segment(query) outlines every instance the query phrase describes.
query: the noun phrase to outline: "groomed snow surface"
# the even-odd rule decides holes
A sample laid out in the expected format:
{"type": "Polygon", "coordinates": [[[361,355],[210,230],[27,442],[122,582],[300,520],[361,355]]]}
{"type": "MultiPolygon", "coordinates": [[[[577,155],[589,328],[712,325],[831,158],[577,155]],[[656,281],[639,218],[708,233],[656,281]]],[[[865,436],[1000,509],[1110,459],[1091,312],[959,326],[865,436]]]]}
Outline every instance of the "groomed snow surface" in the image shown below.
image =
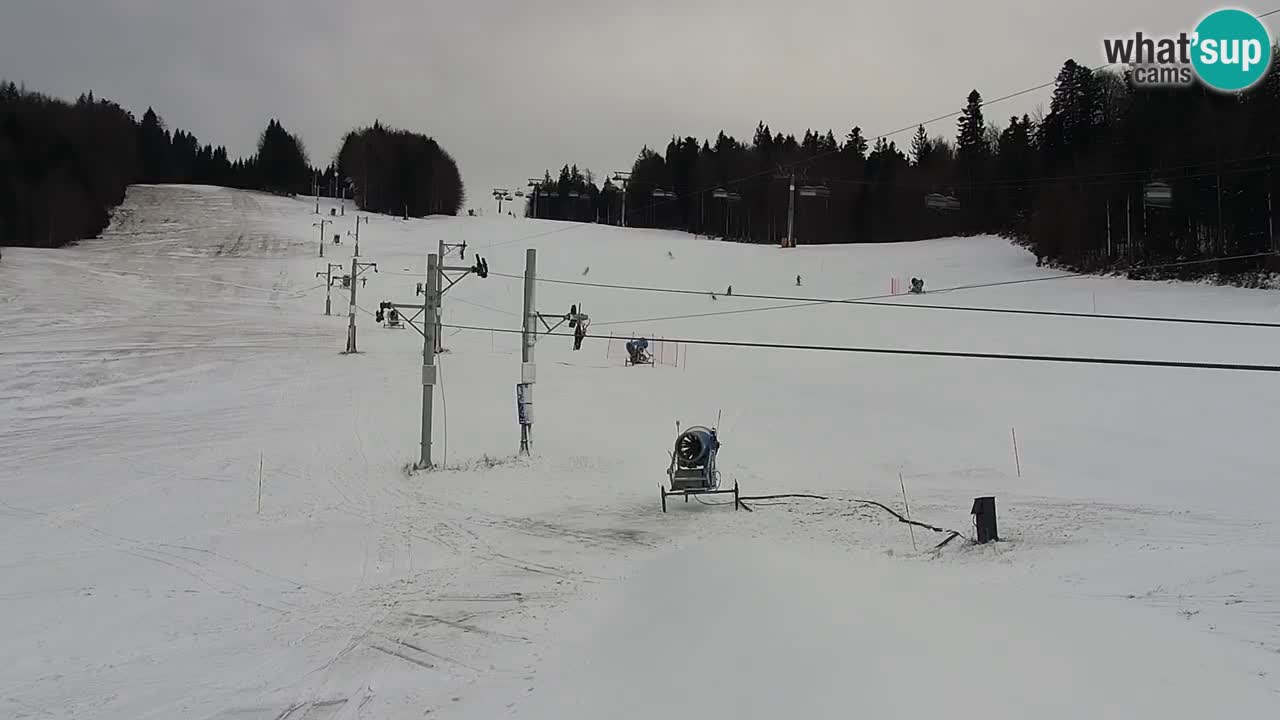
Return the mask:
{"type": "MultiPolygon", "coordinates": [[[[925,277],[929,289],[1053,276],[1026,252],[996,237],[782,250],[661,232],[487,217],[408,220],[377,216],[360,229],[362,258],[380,267],[358,291],[360,354],[344,356],[348,295],[333,290],[334,316],[325,317],[324,263],[351,263],[352,209],[326,229],[326,259],[318,259],[314,203],[208,187],[133,187],[104,237],[59,250],[5,249],[0,271],[0,710],[3,718],[742,718],[800,717],[1123,718],[1280,717],[1280,382],[1272,374],[689,346],[681,367],[624,367],[607,335],[1277,364],[1280,330],[832,305],[722,314],[788,303],[725,296],[722,291],[825,298],[884,295],[893,278],[925,277]],[[421,340],[414,331],[379,328],[369,313],[380,301],[415,302],[427,255],[442,239],[486,256],[493,276],[465,278],[445,296],[445,324],[518,330],[525,248],[536,247],[541,278],[694,289],[707,295],[682,295],[539,283],[537,307],[558,315],[577,302],[593,321],[582,351],[556,336],[538,343],[533,458],[515,460],[519,335],[445,328],[435,450],[446,471],[406,473],[418,452],[421,340]],[[756,504],[754,513],[680,501],[661,514],[658,495],[677,422],[712,425],[720,412],[722,475],[751,495],[804,492],[833,498],[756,504]],[[996,495],[1003,543],[932,548],[943,538],[848,500],[863,497],[902,509],[901,473],[913,518],[971,534],[971,499],[996,495]]],[[[899,302],[1278,321],[1280,294],[1208,286],[1082,277],[904,297],[899,302]]]]}

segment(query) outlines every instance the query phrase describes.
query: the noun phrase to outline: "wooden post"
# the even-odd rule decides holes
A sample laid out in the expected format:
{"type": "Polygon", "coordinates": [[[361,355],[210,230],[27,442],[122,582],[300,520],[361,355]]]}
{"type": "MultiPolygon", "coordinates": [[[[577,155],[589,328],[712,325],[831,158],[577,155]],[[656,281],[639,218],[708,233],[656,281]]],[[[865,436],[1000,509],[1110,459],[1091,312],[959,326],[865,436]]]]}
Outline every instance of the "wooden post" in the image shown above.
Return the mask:
{"type": "Polygon", "coordinates": [[[257,507],[257,513],[260,514],[262,507],[263,472],[264,454],[260,452],[259,480],[258,484],[257,507]]]}
{"type": "Polygon", "coordinates": [[[1013,443],[1013,447],[1015,458],[1015,463],[1017,471],[1017,476],[1021,479],[1020,462],[1016,438],[1016,429],[1011,428],[1011,432],[1013,443]]]}
{"type": "MultiPolygon", "coordinates": [[[[899,473],[900,484],[904,501],[904,506],[906,517],[909,521],[910,519],[909,506],[905,489],[905,485],[901,470],[899,473]]],[[[908,524],[909,530],[913,545],[913,550],[918,552],[918,548],[914,534],[914,529],[912,525],[908,524]]]]}

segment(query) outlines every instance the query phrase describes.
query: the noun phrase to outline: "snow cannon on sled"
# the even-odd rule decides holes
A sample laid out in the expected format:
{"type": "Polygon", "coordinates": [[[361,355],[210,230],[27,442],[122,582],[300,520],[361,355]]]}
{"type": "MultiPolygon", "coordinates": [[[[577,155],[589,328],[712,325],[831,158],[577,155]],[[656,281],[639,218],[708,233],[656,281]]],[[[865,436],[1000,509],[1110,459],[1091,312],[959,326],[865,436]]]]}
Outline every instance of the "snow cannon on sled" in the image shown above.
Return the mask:
{"type": "Polygon", "coordinates": [[[649,365],[653,366],[654,362],[652,354],[648,350],[648,343],[647,339],[641,338],[634,338],[625,344],[627,356],[624,362],[624,366],[649,365]]]}
{"type": "Polygon", "coordinates": [[[677,422],[677,436],[670,457],[670,464],[667,471],[670,489],[660,486],[663,512],[666,512],[666,500],[668,496],[683,495],[687,504],[690,495],[718,494],[733,493],[735,509],[737,508],[738,488],[736,481],[732,489],[720,490],[720,474],[716,466],[716,460],[720,444],[716,429],[702,426],[693,426],[682,432],[677,422]]]}

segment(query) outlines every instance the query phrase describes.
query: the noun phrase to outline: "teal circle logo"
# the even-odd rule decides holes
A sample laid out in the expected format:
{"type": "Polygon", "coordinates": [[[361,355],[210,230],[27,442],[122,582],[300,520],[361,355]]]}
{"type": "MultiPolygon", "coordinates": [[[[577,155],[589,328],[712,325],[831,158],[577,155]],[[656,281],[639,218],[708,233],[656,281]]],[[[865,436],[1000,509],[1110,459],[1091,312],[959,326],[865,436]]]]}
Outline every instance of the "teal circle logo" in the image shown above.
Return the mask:
{"type": "Polygon", "coordinates": [[[1272,63],[1272,43],[1266,26],[1250,13],[1236,9],[1221,9],[1208,15],[1198,24],[1192,52],[1192,63],[1200,78],[1212,88],[1226,92],[1235,92],[1249,88],[1263,78],[1272,63]]]}

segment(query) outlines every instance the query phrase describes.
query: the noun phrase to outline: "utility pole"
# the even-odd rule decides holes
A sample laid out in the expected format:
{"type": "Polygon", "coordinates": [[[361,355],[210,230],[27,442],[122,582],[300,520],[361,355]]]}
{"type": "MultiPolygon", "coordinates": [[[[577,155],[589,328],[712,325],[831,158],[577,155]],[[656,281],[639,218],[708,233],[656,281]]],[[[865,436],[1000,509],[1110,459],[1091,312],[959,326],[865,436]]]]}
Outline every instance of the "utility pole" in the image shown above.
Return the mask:
{"type": "Polygon", "coordinates": [[[319,257],[324,258],[325,227],[333,222],[333,221],[323,219],[313,224],[313,227],[320,227],[319,248],[319,257]]]}
{"type": "Polygon", "coordinates": [[[1274,228],[1274,222],[1272,198],[1272,191],[1268,190],[1268,215],[1269,237],[1271,237],[1273,249],[1275,247],[1276,239],[1274,228]]]}
{"type": "Polygon", "coordinates": [[[536,250],[530,247],[526,252],[526,265],[524,279],[524,299],[522,333],[522,352],[521,383],[517,390],[521,413],[521,438],[519,454],[526,456],[530,454],[530,447],[532,427],[532,415],[526,411],[533,406],[533,386],[535,381],[534,342],[536,331],[535,289],[536,273],[536,250]]]}
{"type": "Polygon", "coordinates": [[[1126,193],[1126,253],[1130,259],[1133,255],[1133,249],[1131,231],[1131,195],[1126,193]]]}
{"type": "Polygon", "coordinates": [[[313,182],[313,188],[315,195],[315,214],[319,215],[320,213],[319,203],[320,189],[319,175],[316,172],[313,182]]]}
{"type": "Polygon", "coordinates": [[[1267,182],[1268,192],[1267,196],[1268,214],[1268,234],[1270,242],[1270,246],[1273,250],[1277,248],[1277,241],[1274,229],[1274,220],[1272,198],[1273,192],[1272,188],[1270,167],[1268,167],[1267,182]]]}
{"type": "Polygon", "coordinates": [[[357,352],[356,343],[356,292],[358,275],[371,268],[377,273],[377,263],[361,263],[353,256],[350,280],[349,322],[346,353],[353,354],[357,352]]]}
{"type": "Polygon", "coordinates": [[[788,220],[787,243],[785,247],[795,247],[794,230],[794,212],[795,192],[796,188],[795,183],[795,177],[794,172],[790,175],[789,182],[788,205],[789,205],[788,214],[788,220]]]}
{"type": "Polygon", "coordinates": [[[1111,214],[1110,207],[1110,200],[1109,197],[1106,201],[1106,236],[1108,261],[1113,257],[1112,252],[1111,214]]]}
{"type": "Polygon", "coordinates": [[[340,214],[345,217],[345,203],[346,187],[345,182],[342,187],[341,194],[341,209],[340,214]]]}
{"type": "Polygon", "coordinates": [[[368,215],[362,218],[358,216],[356,217],[355,230],[353,234],[350,230],[348,236],[354,236],[355,243],[354,256],[360,256],[359,233],[359,229],[362,222],[367,225],[369,221],[368,215]]]}
{"type": "Polygon", "coordinates": [[[504,201],[510,201],[513,197],[510,190],[505,188],[494,188],[492,194],[498,203],[498,215],[502,216],[502,205],[504,201]]]}
{"type": "Polygon", "coordinates": [[[1222,179],[1221,170],[1221,156],[1219,147],[1217,174],[1217,186],[1216,190],[1217,200],[1218,232],[1218,252],[1222,254],[1226,254],[1225,245],[1225,233],[1223,225],[1222,179]]]}
{"type": "Polygon", "coordinates": [[[325,315],[331,315],[331,291],[333,279],[332,272],[334,268],[342,269],[342,265],[338,264],[329,263],[325,272],[316,272],[317,277],[326,277],[326,292],[325,315]]]}
{"type": "Polygon", "coordinates": [[[794,205],[796,192],[795,175],[795,171],[787,173],[779,172],[774,175],[775,179],[788,180],[788,209],[787,232],[786,237],[780,245],[784,248],[795,247],[794,232],[794,205]]]}
{"type": "Polygon", "coordinates": [[[428,469],[433,466],[431,456],[432,430],[433,390],[436,381],[435,351],[437,328],[434,318],[439,300],[438,294],[439,280],[438,257],[434,254],[429,254],[427,264],[427,276],[424,294],[422,318],[424,342],[423,352],[422,385],[421,455],[416,469],[428,469]]]}
{"type": "Polygon", "coordinates": [[[528,187],[534,189],[530,196],[532,197],[533,219],[540,219],[538,208],[538,199],[542,192],[543,178],[528,178],[528,187]]]}
{"type": "MultiPolygon", "coordinates": [[[[538,340],[538,323],[542,323],[548,335],[567,322],[585,330],[588,319],[580,306],[575,305],[568,313],[561,315],[545,315],[537,311],[535,298],[536,276],[536,250],[531,248],[526,251],[526,262],[524,278],[524,308],[521,335],[522,354],[521,379],[517,386],[517,404],[521,435],[519,455],[529,456],[532,438],[534,395],[533,390],[536,378],[535,347],[538,340]],[[553,325],[548,322],[548,318],[559,320],[553,325]]],[[[582,336],[575,336],[575,350],[578,345],[582,336]]]]}
{"type": "MultiPolygon", "coordinates": [[[[443,295],[467,274],[474,273],[485,279],[488,275],[488,264],[483,258],[477,256],[475,265],[468,267],[458,267],[442,266],[438,254],[428,254],[426,282],[418,284],[418,292],[424,296],[422,303],[418,311],[423,326],[419,332],[423,335],[422,403],[421,455],[415,469],[428,469],[433,467],[431,456],[433,391],[437,376],[435,360],[440,332],[439,318],[443,295]],[[451,280],[447,287],[442,287],[442,280],[447,278],[445,271],[464,271],[463,275],[451,280]]],[[[399,309],[412,306],[404,303],[388,303],[391,307],[399,309]]],[[[414,318],[409,318],[408,323],[417,330],[417,326],[413,324],[414,318]]]]}
{"type": "Polygon", "coordinates": [[[631,173],[628,171],[615,171],[614,176],[614,180],[620,182],[622,186],[621,223],[621,227],[627,227],[627,216],[626,205],[627,189],[630,179],[631,173]]]}

